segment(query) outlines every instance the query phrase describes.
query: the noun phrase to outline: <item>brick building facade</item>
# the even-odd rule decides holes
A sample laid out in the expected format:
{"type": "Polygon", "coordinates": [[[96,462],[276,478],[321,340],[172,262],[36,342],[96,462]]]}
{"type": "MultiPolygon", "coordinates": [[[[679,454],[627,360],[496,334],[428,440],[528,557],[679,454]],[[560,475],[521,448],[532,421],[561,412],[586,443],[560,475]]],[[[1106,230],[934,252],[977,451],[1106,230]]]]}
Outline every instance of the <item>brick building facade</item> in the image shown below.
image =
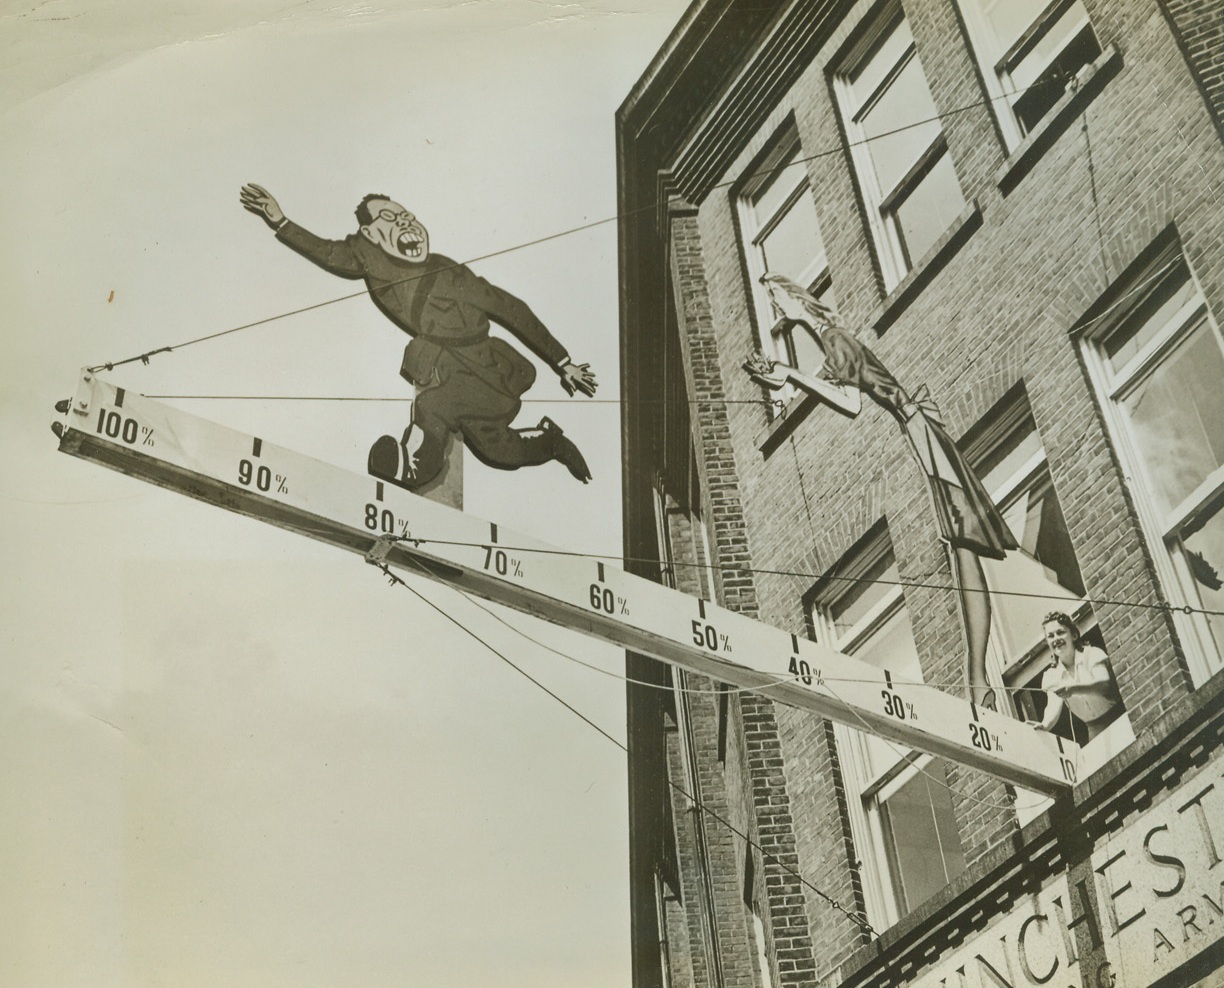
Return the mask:
{"type": "MultiPolygon", "coordinates": [[[[1224,250],[1224,5],[1217,0],[804,0],[789,3],[697,0],[619,110],[625,550],[630,570],[967,697],[960,573],[934,522],[927,482],[890,413],[868,401],[853,419],[798,389],[766,390],[743,369],[752,353],[815,369],[822,345],[800,326],[778,327],[760,276],[783,273],[819,299],[913,393],[928,388],[943,423],[998,505],[1024,551],[983,565],[993,607],[987,678],[999,709],[1033,720],[1047,709],[1043,613],[1068,611],[1088,642],[1108,653],[1116,701],[1080,755],[1078,785],[1054,801],[713,681],[629,655],[630,843],[635,985],[660,986],[1224,985],[1224,675],[1224,250]]],[[[1065,715],[1053,730],[1082,742],[1087,728],[1065,715]]]]}

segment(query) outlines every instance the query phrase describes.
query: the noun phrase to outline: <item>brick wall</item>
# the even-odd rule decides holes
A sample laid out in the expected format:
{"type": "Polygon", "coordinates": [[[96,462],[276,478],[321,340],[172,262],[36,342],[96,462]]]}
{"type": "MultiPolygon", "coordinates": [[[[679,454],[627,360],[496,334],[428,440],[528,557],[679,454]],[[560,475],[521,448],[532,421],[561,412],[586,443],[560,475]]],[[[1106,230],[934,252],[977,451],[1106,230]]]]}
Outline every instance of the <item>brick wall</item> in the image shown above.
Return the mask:
{"type": "MultiPolygon", "coordinates": [[[[776,129],[792,125],[800,135],[840,312],[904,385],[929,385],[952,435],[961,437],[1020,384],[1028,400],[1082,572],[1136,735],[1153,731],[1192,687],[1117,460],[1070,330],[1135,258],[1173,224],[1216,318],[1224,315],[1224,152],[1217,123],[1224,82],[1224,20],[1218,3],[1141,0],[1084,0],[1102,45],[1118,47],[1120,61],[1018,180],[999,183],[1013,162],[980,87],[976,66],[952,2],[904,4],[965,196],[977,202],[981,220],[921,289],[902,303],[886,298],[829,81],[830,63],[876,3],[841,3],[845,17],[723,177],[697,205],[673,210],[667,232],[669,265],[690,398],[702,401],[692,427],[719,602],[783,629],[806,634],[804,595],[873,526],[885,521],[903,580],[928,585],[905,593],[926,680],[943,684],[964,682],[963,632],[948,554],[936,538],[924,479],[889,414],[869,404],[854,421],[821,407],[770,448],[761,443],[771,424],[764,394],[740,368],[760,337],[739,245],[734,189],[776,129]],[[870,327],[890,303],[896,311],[882,334],[870,327]]],[[[865,939],[855,922],[824,900],[826,895],[849,910],[861,908],[864,894],[846,819],[846,794],[832,730],[822,719],[747,694],[732,704],[725,765],[717,760],[717,705],[695,702],[692,720],[703,780],[731,820],[760,842],[776,979],[785,984],[835,984],[865,939]]],[[[947,777],[972,880],[1019,832],[1008,791],[994,779],[950,765],[947,777]]],[[[743,887],[743,845],[731,842],[726,916],[743,887]]],[[[748,933],[729,948],[728,981],[752,973],[748,933]]]]}
{"type": "Polygon", "coordinates": [[[1160,5],[1175,30],[1184,56],[1213,113],[1218,128],[1224,133],[1224,9],[1217,0],[1160,0],[1160,5]]]}

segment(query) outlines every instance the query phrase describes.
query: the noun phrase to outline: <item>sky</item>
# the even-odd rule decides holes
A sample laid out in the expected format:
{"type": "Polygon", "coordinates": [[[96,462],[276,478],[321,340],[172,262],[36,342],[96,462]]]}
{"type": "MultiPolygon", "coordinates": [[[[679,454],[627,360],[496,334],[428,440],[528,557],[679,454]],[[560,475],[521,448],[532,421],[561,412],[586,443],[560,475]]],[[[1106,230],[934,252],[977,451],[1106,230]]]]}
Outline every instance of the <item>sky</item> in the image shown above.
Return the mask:
{"type": "MultiPolygon", "coordinates": [[[[411,579],[436,610],[351,555],[58,453],[50,426],[55,401],[73,394],[80,370],[351,294],[354,288],[295,256],[237,202],[242,183],[263,184],[296,222],[337,239],[356,229],[352,209],[365,192],[387,193],[422,217],[436,251],[463,261],[614,216],[614,111],[685,9],[676,0],[351,3],[277,0],[0,0],[0,456],[0,860],[0,982],[10,988],[383,985],[627,986],[629,977],[625,754],[459,629],[465,626],[619,738],[624,736],[622,653],[411,579]],[[601,676],[556,652],[600,666],[601,676]]],[[[406,424],[408,390],[397,374],[405,338],[364,298],[341,301],[112,370],[105,378],[140,394],[247,396],[240,399],[167,398],[168,404],[360,473],[371,440],[406,424]],[[395,401],[271,400],[271,396],[389,398],[395,401]]],[[[602,381],[597,401],[569,400],[544,368],[518,424],[551,415],[586,453],[595,481],[582,487],[556,463],[509,473],[466,461],[465,510],[566,549],[620,554],[615,223],[479,261],[476,271],[526,300],[579,362],[590,362],[602,381]]]]}

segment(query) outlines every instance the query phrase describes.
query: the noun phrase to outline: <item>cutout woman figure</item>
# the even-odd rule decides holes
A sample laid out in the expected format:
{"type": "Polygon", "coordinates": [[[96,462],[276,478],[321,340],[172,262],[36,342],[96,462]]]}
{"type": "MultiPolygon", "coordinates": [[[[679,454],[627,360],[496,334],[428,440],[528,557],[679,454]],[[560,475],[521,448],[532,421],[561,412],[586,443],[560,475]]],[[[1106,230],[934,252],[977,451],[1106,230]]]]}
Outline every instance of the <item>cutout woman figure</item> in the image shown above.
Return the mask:
{"type": "Polygon", "coordinates": [[[908,392],[864,344],[834,324],[832,313],[798,285],[783,275],[765,274],[761,280],[768,292],[777,321],[771,331],[774,335],[796,328],[808,328],[823,352],[823,365],[810,373],[757,353],[743,365],[754,379],[775,391],[791,383],[852,418],[860,412],[864,393],[894,417],[925,476],[941,538],[949,550],[954,580],[958,588],[967,646],[967,680],[974,703],[996,710],[996,697],[986,678],[986,658],[992,612],[982,558],[1002,559],[1019,545],[1002,515],[944,427],[924,387],[908,392]]]}

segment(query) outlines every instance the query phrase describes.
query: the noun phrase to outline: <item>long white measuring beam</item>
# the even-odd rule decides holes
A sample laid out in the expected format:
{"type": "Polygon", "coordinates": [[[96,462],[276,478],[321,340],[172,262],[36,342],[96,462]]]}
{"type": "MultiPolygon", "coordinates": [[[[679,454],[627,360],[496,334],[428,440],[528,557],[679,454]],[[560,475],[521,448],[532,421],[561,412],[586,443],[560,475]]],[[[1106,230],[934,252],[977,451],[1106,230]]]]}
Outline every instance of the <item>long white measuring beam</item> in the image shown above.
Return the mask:
{"type": "Polygon", "coordinates": [[[366,556],[367,560],[424,576],[590,636],[763,695],[913,748],[980,769],[1015,785],[1053,795],[1075,782],[1079,749],[1071,743],[928,686],[897,680],[890,674],[837,651],[639,577],[598,559],[571,554],[365,475],[349,471],[200,418],[109,383],[86,371],[67,410],[54,422],[63,451],[172,490],[366,556]]]}

